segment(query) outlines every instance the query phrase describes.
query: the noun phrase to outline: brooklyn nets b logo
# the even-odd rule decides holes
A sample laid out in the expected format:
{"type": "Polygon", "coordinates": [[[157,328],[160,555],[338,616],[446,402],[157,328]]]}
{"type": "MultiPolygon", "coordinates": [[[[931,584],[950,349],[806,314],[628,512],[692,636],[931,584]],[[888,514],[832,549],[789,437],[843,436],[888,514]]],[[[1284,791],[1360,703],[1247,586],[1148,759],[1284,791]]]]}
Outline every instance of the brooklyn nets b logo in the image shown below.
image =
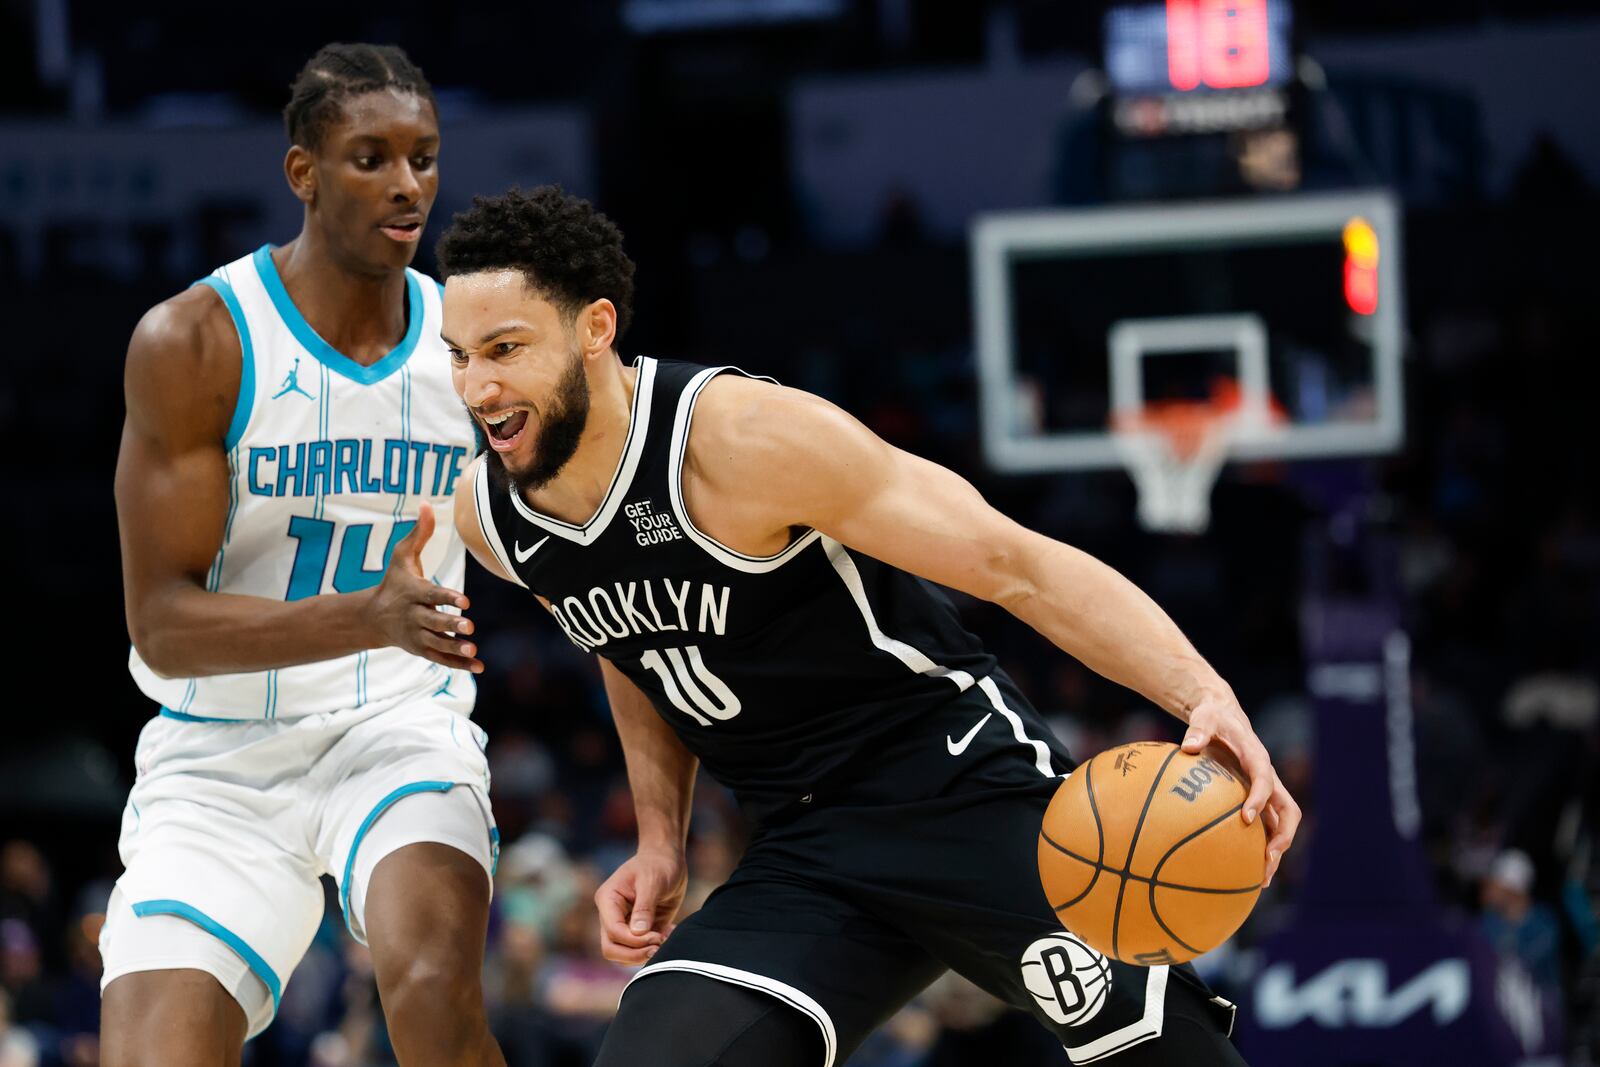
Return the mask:
{"type": "Polygon", "coordinates": [[[1104,1006],[1111,983],[1109,962],[1106,958],[1069,933],[1065,931],[1036,940],[1022,955],[1021,970],[1024,983],[1046,1015],[1059,1024],[1076,1026],[1090,1021],[1104,1006]]]}

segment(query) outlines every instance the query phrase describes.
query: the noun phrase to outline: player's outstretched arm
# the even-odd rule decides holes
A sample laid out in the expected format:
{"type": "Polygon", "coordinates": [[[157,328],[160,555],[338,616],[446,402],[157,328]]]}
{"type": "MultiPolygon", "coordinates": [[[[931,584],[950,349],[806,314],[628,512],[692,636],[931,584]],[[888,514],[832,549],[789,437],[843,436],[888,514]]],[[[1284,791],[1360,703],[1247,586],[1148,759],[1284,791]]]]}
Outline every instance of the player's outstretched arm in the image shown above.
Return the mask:
{"type": "Polygon", "coordinates": [[[1252,782],[1243,815],[1250,822],[1261,812],[1269,830],[1268,880],[1292,840],[1301,816],[1230,688],[1157,605],[1123,575],[1085,553],[1023,527],[993,509],[966,480],[938,465],[892,447],[842,410],[811,394],[724,375],[706,386],[691,429],[690,462],[717,500],[737,500],[753,543],[794,527],[814,527],[843,544],[912,573],[1001,605],[1093,670],[1144,695],[1189,725],[1183,748],[1196,753],[1215,740],[1233,751],[1252,782]]]}
{"type": "Polygon", "coordinates": [[[414,531],[396,547],[381,585],[355,593],[320,595],[292,602],[207,591],[207,576],[223,540],[231,476],[223,444],[240,387],[241,347],[226,309],[212,289],[196,287],[153,308],[140,322],[130,343],[125,373],[127,409],[115,480],[127,620],[132,641],[151,670],[168,677],[201,676],[287,667],[392,644],[450,667],[481,670],[473,643],[446,634],[472,634],[472,623],[436,609],[439,605],[469,606],[463,594],[436,586],[423,575],[419,554],[434,530],[432,512],[426,505],[414,531]]]}
{"type": "Polygon", "coordinates": [[[602,657],[599,661],[625,759],[639,827],[638,852],[599,887],[595,896],[601,922],[601,949],[607,960],[635,965],[647,961],[671,932],[687,886],[687,867],[684,853],[698,763],[639,688],[602,657]]]}

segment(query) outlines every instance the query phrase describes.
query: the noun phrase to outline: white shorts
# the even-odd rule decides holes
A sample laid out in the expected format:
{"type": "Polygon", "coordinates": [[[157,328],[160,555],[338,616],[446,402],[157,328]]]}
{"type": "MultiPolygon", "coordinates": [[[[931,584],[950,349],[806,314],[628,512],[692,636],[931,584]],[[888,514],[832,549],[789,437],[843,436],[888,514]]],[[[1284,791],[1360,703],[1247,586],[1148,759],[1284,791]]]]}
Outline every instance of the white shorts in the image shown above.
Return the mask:
{"type": "Polygon", "coordinates": [[[322,874],[335,878],[348,930],[363,943],[365,888],[377,861],[407,844],[438,841],[475,857],[492,880],[499,840],[489,804],[485,733],[463,715],[424,696],[396,705],[272,721],[219,722],[183,720],[164,712],[144,727],[136,751],[136,780],[124,813],[119,847],[125,870],[116,884],[100,943],[104,966],[101,989],[125,973],[190,967],[210,973],[241,1003],[253,1037],[271,1021],[284,985],[313,940],[323,914],[322,874]]]}

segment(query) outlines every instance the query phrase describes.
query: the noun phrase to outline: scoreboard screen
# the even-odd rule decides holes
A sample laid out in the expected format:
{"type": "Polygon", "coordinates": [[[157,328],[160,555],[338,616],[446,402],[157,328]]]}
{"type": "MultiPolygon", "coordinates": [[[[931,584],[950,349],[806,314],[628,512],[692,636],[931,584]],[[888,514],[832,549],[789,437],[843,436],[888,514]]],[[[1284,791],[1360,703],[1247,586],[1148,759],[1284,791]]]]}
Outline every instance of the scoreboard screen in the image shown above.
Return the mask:
{"type": "Polygon", "coordinates": [[[1292,16],[1287,0],[1169,0],[1165,3],[1113,7],[1104,18],[1105,67],[1114,93],[1133,96],[1275,87],[1289,83],[1293,73],[1292,16]]]}

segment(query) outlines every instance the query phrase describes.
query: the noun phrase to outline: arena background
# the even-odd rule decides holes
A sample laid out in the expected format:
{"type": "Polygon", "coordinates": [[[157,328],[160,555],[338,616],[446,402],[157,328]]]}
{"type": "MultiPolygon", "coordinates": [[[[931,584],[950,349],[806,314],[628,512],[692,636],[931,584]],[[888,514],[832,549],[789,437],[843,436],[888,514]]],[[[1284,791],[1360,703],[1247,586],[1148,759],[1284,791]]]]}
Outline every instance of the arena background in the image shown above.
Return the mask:
{"type": "MultiPolygon", "coordinates": [[[[7,352],[0,364],[0,436],[10,632],[0,753],[0,1067],[97,1063],[97,922],[119,865],[115,845],[136,734],[153,710],[128,680],[111,478],[120,431],[122,353],[140,313],[216,265],[297,230],[300,210],[283,185],[280,108],[297,67],[327,40],[400,43],[437,87],[444,137],[441,192],[417,266],[431,268],[433,237],[473,193],[554,181],[593,199],[622,226],[639,268],[639,311],[624,352],[739,364],[838,400],[891,441],[954,467],[1018,520],[1104,557],[1152,593],[1233,684],[1308,816],[1300,841],[1242,933],[1199,965],[1242,1009],[1238,1044],[1256,1066],[1600,1063],[1600,932],[1593,850],[1600,805],[1600,476],[1595,459],[1600,15],[1565,0],[1294,3],[1286,115],[1267,132],[1120,131],[1104,76],[1104,8],[1055,0],[593,0],[577,3],[245,7],[12,1],[0,6],[0,282],[7,352]],[[983,212],[1223,198],[1234,204],[1356,188],[1388,190],[1399,208],[1403,263],[1404,444],[1391,455],[1225,469],[1205,532],[1177,536],[1143,531],[1125,472],[998,474],[981,449],[969,226],[983,212]]],[[[476,718],[490,732],[496,812],[505,836],[488,970],[494,1026],[514,1066],[587,1065],[627,973],[598,959],[590,891],[631,850],[632,810],[596,672],[516,590],[470,577],[486,662],[476,718]]],[[[246,1048],[249,1065],[391,1063],[369,969],[333,907],[272,1028],[246,1048]]],[[[1081,758],[1126,739],[1176,736],[1175,723],[1061,655],[994,607],[964,601],[963,611],[1081,758]]],[[[1042,1031],[952,980],[934,988],[850,1061],[853,1067],[1064,1064],[1042,1031]]],[[[702,782],[693,829],[691,905],[729,872],[741,849],[741,822],[719,789],[702,782]]],[[[1283,276],[1289,306],[1312,281],[1283,276]]]]}

